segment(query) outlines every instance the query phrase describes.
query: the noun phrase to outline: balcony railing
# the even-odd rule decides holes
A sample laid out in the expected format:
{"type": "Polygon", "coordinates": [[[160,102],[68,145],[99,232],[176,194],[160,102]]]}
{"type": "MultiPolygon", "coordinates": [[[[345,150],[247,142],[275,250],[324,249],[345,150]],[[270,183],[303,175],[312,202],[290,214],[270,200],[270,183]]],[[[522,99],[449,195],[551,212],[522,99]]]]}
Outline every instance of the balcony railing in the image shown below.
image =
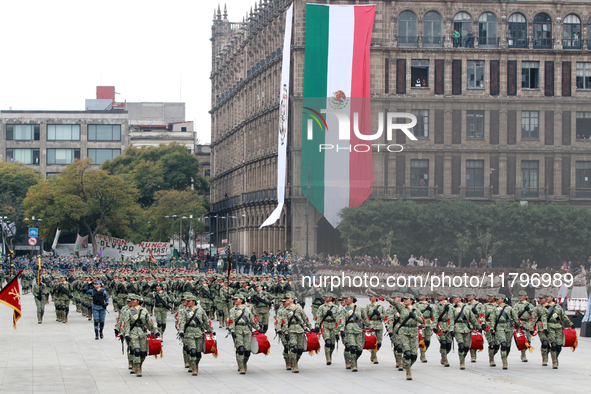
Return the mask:
{"type": "Polygon", "coordinates": [[[492,186],[486,187],[466,187],[460,186],[460,197],[463,199],[477,199],[492,200],[492,186]]]}
{"type": "Polygon", "coordinates": [[[378,187],[374,186],[370,198],[377,199],[437,199],[437,186],[410,186],[388,187],[378,187]]]}
{"type": "Polygon", "coordinates": [[[444,37],[440,36],[423,36],[422,39],[422,46],[425,47],[443,47],[444,37]]]}
{"type": "Polygon", "coordinates": [[[547,188],[537,188],[517,187],[516,190],[515,198],[519,200],[547,200],[547,188]]]}
{"type": "Polygon", "coordinates": [[[551,38],[534,38],[533,41],[533,48],[536,49],[552,49],[553,47],[553,39],[551,38]]]}
{"type": "Polygon", "coordinates": [[[563,49],[581,49],[582,47],[582,40],[578,39],[562,39],[563,49]]]}
{"type": "Polygon", "coordinates": [[[416,36],[398,36],[398,46],[401,47],[417,47],[418,41],[418,37],[416,36]]]}
{"type": "Polygon", "coordinates": [[[478,47],[481,48],[498,48],[500,44],[500,38],[498,37],[477,37],[476,39],[478,43],[478,47]]]}
{"type": "Polygon", "coordinates": [[[570,191],[570,198],[573,199],[591,199],[591,188],[571,188],[570,191]]]}

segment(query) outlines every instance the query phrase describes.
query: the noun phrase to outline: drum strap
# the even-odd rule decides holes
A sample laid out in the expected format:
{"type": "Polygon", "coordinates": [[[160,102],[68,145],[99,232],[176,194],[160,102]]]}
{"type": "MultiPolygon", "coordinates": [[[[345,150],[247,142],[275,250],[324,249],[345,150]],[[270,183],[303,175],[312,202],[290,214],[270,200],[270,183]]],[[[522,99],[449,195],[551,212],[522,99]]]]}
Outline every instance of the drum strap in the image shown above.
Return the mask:
{"type": "Polygon", "coordinates": [[[130,332],[135,328],[139,320],[141,323],[141,311],[142,311],[140,308],[137,319],[131,324],[130,328],[130,332]]]}
{"type": "Polygon", "coordinates": [[[442,313],[440,315],[438,319],[437,323],[441,322],[446,315],[446,314],[449,309],[449,304],[446,304],[444,308],[442,313]]]}
{"type": "Polygon", "coordinates": [[[497,319],[497,320],[494,327],[493,331],[496,331],[496,329],[498,325],[500,318],[504,316],[506,319],[506,315],[505,310],[506,306],[504,306],[499,315],[499,319],[497,319]]]}
{"type": "Polygon", "coordinates": [[[465,305],[463,305],[459,314],[457,318],[455,319],[454,324],[455,325],[458,321],[459,320],[463,321],[467,326],[468,324],[468,323],[464,313],[464,309],[465,305]]]}
{"type": "Polygon", "coordinates": [[[303,325],[299,320],[296,315],[295,310],[294,308],[292,315],[289,320],[288,323],[288,327],[291,326],[295,318],[295,324],[301,325],[303,328],[303,325]]]}
{"type": "Polygon", "coordinates": [[[376,306],[372,313],[368,318],[370,320],[375,316],[377,316],[377,319],[375,320],[381,320],[381,314],[379,310],[379,305],[376,305],[376,306]]]}
{"type": "Polygon", "coordinates": [[[247,307],[243,308],[241,314],[238,318],[236,322],[237,325],[238,323],[238,322],[242,320],[247,324],[248,324],[248,321],[246,317],[244,317],[245,312],[246,308],[247,307]]]}
{"type": "Polygon", "coordinates": [[[527,304],[522,312],[518,315],[518,319],[522,319],[521,318],[525,313],[526,312],[530,310],[529,304],[528,306],[527,304]]]}
{"type": "MultiPolygon", "coordinates": [[[[186,332],[187,327],[188,327],[195,318],[197,313],[197,310],[194,310],[193,314],[189,320],[189,321],[186,322],[184,327],[183,328],[183,332],[186,332]]],[[[197,319],[196,321],[199,326],[201,325],[201,322],[197,319]]]]}
{"type": "Polygon", "coordinates": [[[345,326],[346,326],[350,323],[355,323],[355,321],[351,321],[354,317],[356,321],[357,320],[356,309],[357,305],[355,305],[353,309],[353,312],[349,316],[346,321],[345,326]]]}

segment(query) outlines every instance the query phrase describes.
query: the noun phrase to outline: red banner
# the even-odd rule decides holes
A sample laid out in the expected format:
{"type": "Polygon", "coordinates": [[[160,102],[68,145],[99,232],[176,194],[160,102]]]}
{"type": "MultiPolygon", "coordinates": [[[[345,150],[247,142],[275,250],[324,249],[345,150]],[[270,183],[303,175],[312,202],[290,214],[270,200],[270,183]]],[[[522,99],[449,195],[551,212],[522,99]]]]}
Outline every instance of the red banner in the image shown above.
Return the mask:
{"type": "Polygon", "coordinates": [[[8,284],[5,288],[0,291],[0,303],[4,304],[13,309],[14,310],[13,321],[13,326],[16,331],[16,322],[20,319],[21,315],[21,302],[20,289],[18,281],[19,272],[8,284]]]}

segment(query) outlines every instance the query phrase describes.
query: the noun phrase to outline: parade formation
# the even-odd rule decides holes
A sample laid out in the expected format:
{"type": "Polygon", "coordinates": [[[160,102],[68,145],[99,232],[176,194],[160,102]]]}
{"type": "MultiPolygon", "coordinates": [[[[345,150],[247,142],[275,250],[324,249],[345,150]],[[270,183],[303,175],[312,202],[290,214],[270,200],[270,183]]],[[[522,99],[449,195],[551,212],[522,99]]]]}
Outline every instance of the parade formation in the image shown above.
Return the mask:
{"type": "MultiPolygon", "coordinates": [[[[394,358],[393,368],[406,372],[406,380],[412,380],[412,368],[417,361],[428,363],[426,352],[436,335],[439,342],[440,365],[450,367],[450,354],[458,353],[459,369],[467,369],[466,358],[470,353],[470,363],[477,363],[477,352],[488,350],[490,367],[496,367],[495,357],[499,352],[503,370],[509,369],[509,355],[514,344],[522,362],[528,362],[527,353],[533,350],[533,338],[538,335],[542,366],[548,366],[550,353],[553,369],[559,368],[559,356],[564,347],[577,347],[576,334],[565,312],[550,294],[538,294],[537,300],[529,300],[525,291],[520,291],[517,298],[509,299],[503,294],[489,293],[482,304],[471,291],[464,295],[439,292],[433,301],[422,291],[417,295],[394,292],[390,297],[368,289],[358,289],[369,294],[370,303],[364,307],[357,305],[356,294],[338,289],[333,293],[322,292],[318,287],[307,288],[290,276],[263,274],[258,275],[205,273],[181,268],[134,269],[118,267],[97,269],[85,266],[81,268],[70,268],[65,275],[57,269],[42,269],[39,274],[27,268],[22,272],[21,282],[24,293],[31,293],[35,300],[39,325],[43,323],[46,305],[53,300],[56,321],[67,324],[71,305],[75,311],[94,323],[93,327],[96,341],[104,338],[105,315],[110,304],[117,313],[114,332],[127,354],[129,372],[140,378],[146,356],[162,354],[169,313],[174,316],[177,340],[182,347],[184,365],[193,376],[198,376],[200,362],[205,354],[218,355],[216,333],[212,322],[217,321],[218,327],[232,337],[238,374],[246,374],[251,355],[273,351],[267,334],[271,324],[280,343],[286,370],[298,373],[302,353],[318,354],[323,344],[327,366],[340,363],[332,357],[335,349],[342,341],[345,368],[354,372],[359,371],[358,362],[365,349],[369,352],[369,363],[378,364],[378,353],[383,347],[382,337],[389,336],[394,358]],[[307,298],[311,298],[312,316],[308,317],[304,309],[307,298]]],[[[176,341],[167,333],[167,343],[176,341]]],[[[387,358],[380,356],[382,362],[388,362],[387,358]]]]}

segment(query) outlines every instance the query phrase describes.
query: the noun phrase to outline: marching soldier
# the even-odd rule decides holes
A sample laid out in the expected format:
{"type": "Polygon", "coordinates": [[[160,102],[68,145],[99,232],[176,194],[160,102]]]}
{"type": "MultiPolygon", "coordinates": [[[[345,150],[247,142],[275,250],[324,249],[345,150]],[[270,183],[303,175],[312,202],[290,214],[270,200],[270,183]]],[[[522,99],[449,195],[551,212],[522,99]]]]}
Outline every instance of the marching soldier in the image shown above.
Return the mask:
{"type": "MultiPolygon", "coordinates": [[[[386,315],[385,319],[386,325],[386,329],[390,338],[396,362],[396,367],[399,371],[403,371],[403,357],[402,346],[400,340],[400,335],[397,333],[401,323],[400,314],[392,305],[386,310],[386,315]]],[[[400,302],[401,300],[402,294],[398,293],[393,293],[393,298],[392,299],[385,297],[385,300],[392,304],[393,301],[400,302]]]]}
{"type": "Polygon", "coordinates": [[[317,316],[318,310],[320,306],[324,304],[324,298],[320,292],[320,290],[318,286],[314,286],[312,290],[310,291],[310,295],[312,299],[312,306],[311,306],[313,318],[316,323],[318,323],[317,316]]]}
{"type": "Polygon", "coordinates": [[[423,325],[422,332],[423,339],[425,344],[425,351],[420,347],[420,362],[427,363],[426,352],[430,345],[431,339],[433,332],[434,312],[433,308],[429,302],[425,293],[421,291],[419,294],[419,302],[416,304],[420,311],[425,321],[423,325]]]}
{"type": "Polygon", "coordinates": [[[385,318],[386,314],[385,308],[382,305],[378,304],[378,296],[374,295],[370,295],[369,299],[371,303],[366,306],[365,311],[368,321],[368,325],[370,329],[374,330],[377,340],[377,350],[370,350],[371,355],[369,360],[375,364],[378,364],[377,353],[382,345],[382,340],[384,328],[383,322],[385,318]]]}
{"type": "MultiPolygon", "coordinates": [[[[498,313],[493,322],[493,333],[495,340],[495,344],[500,348],[502,361],[504,370],[508,369],[507,357],[510,352],[511,346],[511,340],[513,336],[513,326],[520,326],[518,317],[513,308],[505,303],[505,295],[499,294],[496,296],[498,313]]],[[[495,348],[495,355],[497,351],[495,348]]],[[[521,328],[525,331],[524,327],[521,328]]]]}
{"type": "Polygon", "coordinates": [[[537,327],[539,337],[541,344],[542,366],[547,366],[548,362],[548,354],[550,350],[550,344],[548,338],[549,331],[548,328],[548,309],[546,308],[548,295],[544,293],[540,293],[538,297],[538,305],[534,309],[531,319],[532,321],[532,330],[537,327]]]}
{"type": "Polygon", "coordinates": [[[341,338],[345,348],[344,352],[348,354],[349,361],[351,362],[351,368],[352,372],[357,372],[358,368],[357,361],[362,353],[364,345],[364,330],[367,320],[367,316],[364,309],[356,305],[357,299],[353,293],[344,294],[345,300],[345,306],[343,312],[343,320],[340,329],[341,338]]]}
{"type": "Polygon", "coordinates": [[[485,322],[489,329],[485,331],[485,337],[488,343],[489,365],[493,367],[497,366],[494,360],[494,356],[499,349],[495,342],[492,330],[493,326],[493,321],[496,321],[496,317],[498,316],[498,311],[496,306],[495,293],[487,293],[487,303],[483,305],[484,309],[485,318],[485,322]]]}
{"type": "Polygon", "coordinates": [[[247,364],[251,354],[252,330],[256,330],[256,326],[254,320],[254,316],[250,310],[244,304],[245,298],[239,294],[235,294],[233,298],[235,306],[230,310],[228,322],[228,327],[231,333],[234,343],[238,368],[240,374],[245,374],[247,370],[247,364]]]}
{"type": "Polygon", "coordinates": [[[548,340],[550,344],[550,353],[551,353],[553,369],[557,369],[559,365],[558,359],[565,341],[563,326],[573,327],[573,324],[560,305],[556,304],[554,297],[548,296],[545,308],[547,309],[548,333],[548,340]]]}
{"type": "Polygon", "coordinates": [[[289,292],[284,295],[282,301],[284,309],[282,309],[279,318],[281,325],[281,330],[288,344],[288,349],[289,365],[293,373],[299,373],[298,362],[305,348],[305,330],[311,330],[312,328],[308,318],[300,305],[295,304],[293,294],[289,292]]]}
{"type": "Polygon", "coordinates": [[[483,330],[485,329],[485,325],[480,323],[472,312],[470,306],[463,304],[461,296],[458,294],[452,294],[451,298],[454,305],[450,312],[450,321],[449,330],[450,328],[452,338],[455,336],[458,346],[458,352],[461,370],[465,369],[465,358],[471,346],[471,330],[473,326],[483,330]]]}
{"type": "Polygon", "coordinates": [[[264,286],[262,282],[258,282],[255,288],[255,292],[251,294],[251,301],[254,308],[255,316],[257,317],[257,321],[260,327],[260,331],[263,333],[266,333],[268,329],[270,312],[270,306],[273,305],[271,295],[264,290],[264,286]]]}
{"type": "Polygon", "coordinates": [[[395,301],[391,304],[400,314],[401,323],[397,330],[401,337],[401,343],[404,356],[403,366],[406,371],[406,380],[412,380],[411,367],[416,362],[419,344],[418,331],[418,327],[424,323],[421,312],[414,303],[412,294],[402,294],[402,302],[395,301]]]}
{"type": "Polygon", "coordinates": [[[213,328],[209,325],[208,316],[201,306],[196,304],[196,298],[194,294],[190,293],[185,293],[184,298],[186,301],[186,309],[185,313],[179,315],[179,328],[178,335],[188,355],[190,366],[189,372],[195,377],[198,373],[198,368],[201,357],[201,350],[204,349],[204,340],[203,335],[205,331],[211,332],[215,335],[213,328]]]}
{"type": "Polygon", "coordinates": [[[451,350],[453,341],[453,337],[451,333],[450,324],[451,320],[449,316],[452,308],[447,299],[444,293],[437,293],[438,301],[435,307],[435,324],[438,331],[438,337],[440,344],[440,350],[441,358],[440,363],[446,367],[450,366],[447,355],[451,350]]]}
{"type": "Polygon", "coordinates": [[[47,291],[47,285],[43,282],[43,278],[39,278],[39,281],[34,284],[33,289],[33,294],[35,298],[35,302],[37,311],[38,324],[42,323],[43,319],[45,304],[45,294],[47,291]]]}
{"type": "Polygon", "coordinates": [[[155,319],[160,330],[163,341],[163,336],[167,326],[167,312],[172,309],[171,305],[173,305],[173,301],[170,295],[164,289],[162,282],[156,282],[155,286],[156,290],[153,294],[152,298],[154,307],[154,311],[155,319]]]}
{"type": "MultiPolygon", "coordinates": [[[[486,322],[484,310],[484,306],[480,302],[476,300],[474,291],[471,291],[466,294],[466,303],[472,313],[477,319],[482,330],[486,333],[486,322]]],[[[477,358],[477,350],[470,349],[471,358],[471,362],[475,363],[477,358]]]]}
{"type": "Polygon", "coordinates": [[[332,354],[333,353],[337,342],[339,338],[339,306],[333,303],[336,299],[333,294],[328,293],[324,297],[324,303],[317,309],[317,318],[316,327],[323,330],[322,332],[322,336],[325,342],[325,349],[326,365],[332,365],[332,354]]]}
{"type": "MultiPolygon", "coordinates": [[[[527,329],[524,333],[527,339],[531,344],[531,332],[533,332],[533,325],[531,319],[535,307],[528,301],[527,291],[522,290],[517,293],[518,294],[519,302],[515,303],[514,308],[518,318],[523,325],[527,329]]],[[[521,362],[528,362],[526,355],[526,349],[521,350],[521,362]]]]}
{"type": "Polygon", "coordinates": [[[130,323],[123,328],[123,335],[133,351],[133,368],[131,373],[135,373],[137,377],[142,377],[142,366],[144,361],[147,356],[148,352],[147,330],[159,336],[158,328],[153,325],[150,318],[148,310],[140,306],[141,298],[138,294],[128,294],[128,298],[131,299],[131,305],[129,310],[130,316],[130,323]]]}

